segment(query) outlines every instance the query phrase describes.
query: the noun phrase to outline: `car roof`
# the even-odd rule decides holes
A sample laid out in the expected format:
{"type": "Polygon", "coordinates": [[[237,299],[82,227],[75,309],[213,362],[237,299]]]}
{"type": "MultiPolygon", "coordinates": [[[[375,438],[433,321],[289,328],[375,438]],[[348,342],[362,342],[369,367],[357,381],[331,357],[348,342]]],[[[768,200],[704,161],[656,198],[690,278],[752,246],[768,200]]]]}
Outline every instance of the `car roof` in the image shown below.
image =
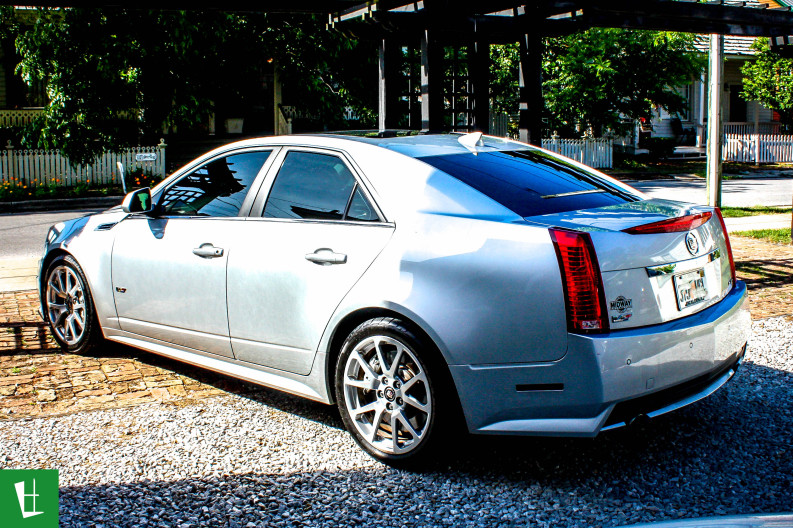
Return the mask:
{"type": "Polygon", "coordinates": [[[479,133],[466,134],[456,133],[441,133],[401,135],[391,132],[382,133],[382,137],[375,132],[364,135],[360,133],[345,133],[316,134],[319,137],[331,137],[373,145],[395,151],[414,158],[430,156],[458,154],[467,154],[473,152],[479,152],[513,150],[530,150],[536,148],[529,145],[500,137],[481,135],[481,140],[477,142],[480,137],[479,133]],[[466,146],[466,142],[471,146],[466,146]]]}

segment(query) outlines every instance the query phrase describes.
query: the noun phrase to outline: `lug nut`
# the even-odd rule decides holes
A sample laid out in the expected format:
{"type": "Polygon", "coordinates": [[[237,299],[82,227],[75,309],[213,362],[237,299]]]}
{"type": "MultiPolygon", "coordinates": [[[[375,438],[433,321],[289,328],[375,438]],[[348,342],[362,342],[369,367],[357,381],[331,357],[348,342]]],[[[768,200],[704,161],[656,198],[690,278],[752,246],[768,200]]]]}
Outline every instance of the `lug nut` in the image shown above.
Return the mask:
{"type": "Polygon", "coordinates": [[[393,409],[393,407],[391,403],[387,403],[386,407],[389,411],[393,409]]]}
{"type": "Polygon", "coordinates": [[[398,389],[401,387],[401,384],[399,380],[395,380],[394,383],[394,387],[398,389]]]}
{"type": "Polygon", "coordinates": [[[397,398],[397,404],[401,406],[402,404],[403,406],[403,399],[401,398],[397,398]]]}
{"type": "Polygon", "coordinates": [[[383,376],[382,381],[383,384],[387,384],[388,382],[388,378],[385,376],[383,376]]]}
{"type": "Polygon", "coordinates": [[[381,398],[383,397],[383,391],[378,390],[377,393],[378,397],[381,398]]]}

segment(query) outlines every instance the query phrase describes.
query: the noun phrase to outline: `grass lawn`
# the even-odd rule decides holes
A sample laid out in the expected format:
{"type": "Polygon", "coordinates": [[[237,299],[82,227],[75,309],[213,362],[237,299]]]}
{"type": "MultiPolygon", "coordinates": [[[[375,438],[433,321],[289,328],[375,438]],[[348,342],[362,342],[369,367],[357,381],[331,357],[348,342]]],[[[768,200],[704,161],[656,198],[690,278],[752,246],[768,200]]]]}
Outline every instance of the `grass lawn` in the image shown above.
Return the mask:
{"type": "Polygon", "coordinates": [[[791,245],[791,228],[782,228],[780,229],[766,229],[746,231],[740,231],[731,233],[730,236],[738,236],[754,238],[777,244],[791,245]]]}
{"type": "Polygon", "coordinates": [[[732,218],[739,217],[744,217],[762,215],[791,213],[791,207],[786,207],[753,206],[751,207],[722,207],[721,211],[724,217],[728,217],[732,218]]]}
{"type": "MultiPolygon", "coordinates": [[[[614,169],[602,169],[605,173],[609,174],[632,177],[639,179],[643,176],[659,176],[671,174],[693,174],[704,178],[706,171],[706,162],[701,160],[693,160],[675,159],[652,161],[645,158],[637,158],[620,154],[614,154],[614,169]]],[[[759,167],[751,163],[723,162],[723,180],[732,179],[735,175],[749,172],[771,170],[793,169],[793,164],[764,164],[759,167]]]]}

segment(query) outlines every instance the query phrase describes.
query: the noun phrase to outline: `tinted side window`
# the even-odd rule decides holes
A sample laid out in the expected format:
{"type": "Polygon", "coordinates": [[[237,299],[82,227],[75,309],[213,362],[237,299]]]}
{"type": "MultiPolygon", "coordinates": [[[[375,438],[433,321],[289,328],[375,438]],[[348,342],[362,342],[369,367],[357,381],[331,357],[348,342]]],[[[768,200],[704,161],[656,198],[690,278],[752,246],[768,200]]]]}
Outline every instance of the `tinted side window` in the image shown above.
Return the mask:
{"type": "Polygon", "coordinates": [[[356,187],[347,212],[346,219],[360,221],[379,221],[379,217],[374,209],[365,196],[362,190],[358,185],[356,187]]]}
{"type": "Polygon", "coordinates": [[[277,175],[264,210],[264,217],[333,220],[343,220],[355,183],[355,178],[338,156],[307,152],[293,151],[288,153],[277,175]]]}
{"type": "Polygon", "coordinates": [[[269,155],[271,151],[257,151],[237,154],[214,160],[186,175],[166,190],[160,203],[164,216],[201,216],[224,217],[237,216],[250,187],[269,155]]]}
{"type": "Polygon", "coordinates": [[[640,198],[591,173],[541,152],[527,150],[515,151],[481,152],[474,154],[458,154],[423,157],[419,159],[460,180],[524,217],[606,206],[639,200],[640,198]]]}

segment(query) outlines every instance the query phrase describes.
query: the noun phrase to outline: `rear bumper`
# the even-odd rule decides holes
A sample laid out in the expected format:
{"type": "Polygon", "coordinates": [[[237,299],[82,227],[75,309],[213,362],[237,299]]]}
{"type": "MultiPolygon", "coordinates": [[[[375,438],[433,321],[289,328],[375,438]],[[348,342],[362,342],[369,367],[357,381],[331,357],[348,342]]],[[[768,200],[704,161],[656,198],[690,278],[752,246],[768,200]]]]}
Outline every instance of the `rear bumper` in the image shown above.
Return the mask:
{"type": "Polygon", "coordinates": [[[709,395],[731,379],[742,359],[751,326],[745,283],[738,282],[735,288],[720,302],[696,314],[664,324],[597,335],[570,334],[567,354],[561,360],[545,363],[489,365],[458,365],[450,366],[470,431],[475,433],[565,436],[595,436],[601,431],[623,426],[639,415],[656,416],[694,402],[709,395]]]}

